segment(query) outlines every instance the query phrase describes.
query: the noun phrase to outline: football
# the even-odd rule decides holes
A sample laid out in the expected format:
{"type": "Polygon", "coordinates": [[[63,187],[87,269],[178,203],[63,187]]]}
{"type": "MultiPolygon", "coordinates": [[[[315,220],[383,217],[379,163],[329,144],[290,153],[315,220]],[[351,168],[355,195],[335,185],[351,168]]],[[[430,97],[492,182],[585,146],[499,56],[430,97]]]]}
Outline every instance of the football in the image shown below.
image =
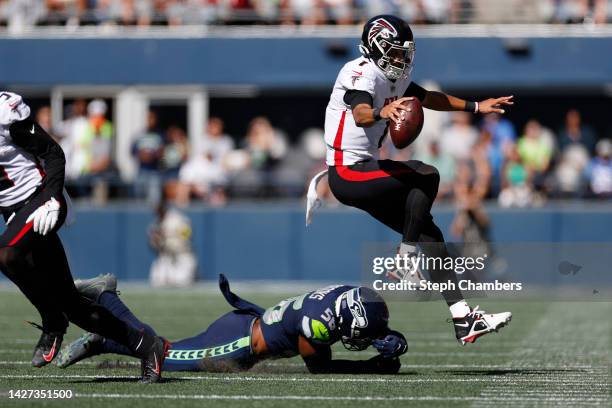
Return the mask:
{"type": "Polygon", "coordinates": [[[420,102],[416,97],[411,100],[407,100],[402,104],[408,108],[408,111],[404,111],[399,122],[391,121],[389,125],[389,131],[392,142],[396,148],[401,149],[406,147],[413,143],[420,133],[422,129],[424,121],[424,115],[422,106],[420,102]]]}

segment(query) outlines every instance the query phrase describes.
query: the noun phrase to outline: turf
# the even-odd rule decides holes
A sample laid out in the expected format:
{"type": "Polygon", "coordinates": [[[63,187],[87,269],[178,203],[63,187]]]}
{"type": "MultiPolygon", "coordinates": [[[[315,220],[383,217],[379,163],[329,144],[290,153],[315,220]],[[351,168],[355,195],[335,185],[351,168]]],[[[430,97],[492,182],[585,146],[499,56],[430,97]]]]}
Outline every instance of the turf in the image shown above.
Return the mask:
{"type": "MultiPolygon", "coordinates": [[[[138,363],[134,360],[112,356],[100,356],[65,370],[52,366],[36,369],[29,366],[31,353],[39,333],[22,321],[37,319],[35,311],[20,294],[11,290],[2,290],[0,298],[0,406],[123,407],[157,406],[256,407],[346,407],[361,403],[381,407],[435,407],[612,406],[610,390],[611,380],[612,303],[596,302],[482,302],[483,308],[490,307],[496,311],[511,310],[514,315],[511,324],[499,333],[485,336],[475,344],[462,347],[454,340],[451,325],[446,322],[447,310],[441,302],[405,303],[394,302],[390,305],[392,326],[406,334],[411,349],[404,358],[400,374],[395,376],[344,375],[330,376],[315,376],[307,374],[300,358],[277,360],[256,366],[252,372],[238,374],[168,373],[166,383],[146,386],[137,383],[138,363]],[[75,395],[71,400],[17,400],[7,398],[10,389],[72,390],[75,395]],[[112,364],[115,368],[103,368],[116,361],[125,361],[123,365],[112,364]]],[[[164,336],[175,339],[193,335],[230,308],[218,294],[198,292],[138,291],[126,290],[122,297],[135,313],[164,336]]],[[[242,294],[266,307],[285,297],[277,294],[242,294]]],[[[340,347],[335,348],[335,355],[342,358],[366,358],[371,352],[354,353],[345,351],[340,347]]],[[[70,341],[82,332],[72,326],[65,341],[70,341]]]]}

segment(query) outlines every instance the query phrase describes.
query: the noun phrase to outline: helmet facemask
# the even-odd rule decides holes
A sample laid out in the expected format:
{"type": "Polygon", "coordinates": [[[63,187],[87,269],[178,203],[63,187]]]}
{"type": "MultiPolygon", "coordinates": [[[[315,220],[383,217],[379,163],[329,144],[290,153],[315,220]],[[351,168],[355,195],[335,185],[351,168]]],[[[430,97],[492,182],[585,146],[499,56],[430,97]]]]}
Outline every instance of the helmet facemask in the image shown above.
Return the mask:
{"type": "Polygon", "coordinates": [[[396,80],[402,78],[406,78],[412,71],[415,52],[416,49],[413,41],[407,41],[401,46],[395,45],[385,40],[377,41],[374,44],[380,51],[382,55],[376,63],[383,72],[386,77],[391,80],[396,80]]]}

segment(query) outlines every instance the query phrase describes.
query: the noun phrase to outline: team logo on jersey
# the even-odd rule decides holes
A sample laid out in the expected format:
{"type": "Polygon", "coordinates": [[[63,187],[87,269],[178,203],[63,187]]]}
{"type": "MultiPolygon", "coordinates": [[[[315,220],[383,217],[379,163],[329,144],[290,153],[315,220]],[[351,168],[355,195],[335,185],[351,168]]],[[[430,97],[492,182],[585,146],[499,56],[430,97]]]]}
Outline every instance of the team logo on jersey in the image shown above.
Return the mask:
{"type": "Polygon", "coordinates": [[[383,18],[379,18],[373,22],[368,35],[368,42],[371,47],[379,37],[386,39],[399,35],[396,30],[388,21],[383,18]]]}
{"type": "Polygon", "coordinates": [[[352,85],[354,86],[357,80],[363,75],[363,71],[359,72],[360,71],[355,71],[353,70],[354,75],[351,76],[352,81],[352,85]]]}
{"type": "Polygon", "coordinates": [[[321,322],[315,319],[312,319],[311,323],[312,333],[312,337],[317,340],[323,341],[327,341],[330,339],[330,335],[329,331],[325,325],[321,322]]]}

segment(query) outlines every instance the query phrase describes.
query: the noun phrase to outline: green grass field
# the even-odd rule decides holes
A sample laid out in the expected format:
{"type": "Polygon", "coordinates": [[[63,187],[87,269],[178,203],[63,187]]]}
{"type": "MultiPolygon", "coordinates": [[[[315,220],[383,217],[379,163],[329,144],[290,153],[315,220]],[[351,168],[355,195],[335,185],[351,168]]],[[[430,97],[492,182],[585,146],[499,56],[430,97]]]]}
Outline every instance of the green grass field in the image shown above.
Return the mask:
{"type": "MultiPolygon", "coordinates": [[[[612,406],[611,385],[612,303],[540,302],[481,303],[482,308],[496,311],[511,310],[514,316],[510,325],[496,334],[488,335],[475,344],[462,347],[454,339],[451,325],[447,321],[447,308],[440,302],[390,304],[392,326],[406,335],[410,348],[398,376],[349,375],[325,376],[308,375],[299,357],[257,365],[251,372],[238,374],[168,373],[166,383],[148,386],[137,383],[138,361],[112,356],[101,356],[64,370],[51,366],[36,370],[29,365],[32,349],[40,333],[22,321],[37,319],[34,309],[15,291],[4,289],[0,294],[0,406],[125,407],[155,406],[256,407],[344,407],[362,403],[378,407],[439,407],[612,406]],[[72,390],[75,396],[70,400],[9,400],[8,391],[16,389],[72,390]],[[104,368],[104,362],[129,361],[118,368],[104,368]]],[[[123,290],[122,298],[141,319],[151,324],[162,335],[174,339],[194,335],[229,308],[220,295],[212,292],[143,291],[128,289],[123,290]]],[[[268,307],[289,294],[250,294],[240,291],[241,296],[268,307]]],[[[351,353],[338,346],[335,355],[344,358],[362,358],[372,355],[371,351],[351,353]]],[[[69,341],[81,334],[79,328],[71,327],[65,341],[69,341]]]]}

